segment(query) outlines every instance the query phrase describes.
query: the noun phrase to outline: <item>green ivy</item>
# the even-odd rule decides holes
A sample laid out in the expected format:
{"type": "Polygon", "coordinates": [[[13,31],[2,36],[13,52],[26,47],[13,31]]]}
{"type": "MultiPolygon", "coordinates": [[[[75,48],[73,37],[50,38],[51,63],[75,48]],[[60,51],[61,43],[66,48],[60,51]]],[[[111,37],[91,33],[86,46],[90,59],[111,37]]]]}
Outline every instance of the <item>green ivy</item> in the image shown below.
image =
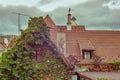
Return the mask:
{"type": "Polygon", "coordinates": [[[107,80],[109,79],[103,78],[97,78],[97,80],[107,80]]]}
{"type": "Polygon", "coordinates": [[[51,40],[50,41],[49,34],[49,29],[48,29],[44,20],[42,17],[35,17],[30,19],[28,23],[28,27],[26,30],[22,31],[20,37],[19,35],[17,39],[15,42],[14,46],[2,54],[0,58],[0,80],[45,80],[47,76],[50,80],[55,80],[59,79],[64,80],[71,80],[71,75],[66,68],[66,67],[64,63],[60,58],[58,55],[57,51],[56,51],[57,49],[51,40]],[[35,57],[36,57],[36,49],[39,48],[41,49],[42,57],[38,62],[35,57]]]}
{"type": "Polygon", "coordinates": [[[120,68],[120,62],[111,62],[113,63],[109,63],[115,66],[115,70],[118,71],[120,68]]]}

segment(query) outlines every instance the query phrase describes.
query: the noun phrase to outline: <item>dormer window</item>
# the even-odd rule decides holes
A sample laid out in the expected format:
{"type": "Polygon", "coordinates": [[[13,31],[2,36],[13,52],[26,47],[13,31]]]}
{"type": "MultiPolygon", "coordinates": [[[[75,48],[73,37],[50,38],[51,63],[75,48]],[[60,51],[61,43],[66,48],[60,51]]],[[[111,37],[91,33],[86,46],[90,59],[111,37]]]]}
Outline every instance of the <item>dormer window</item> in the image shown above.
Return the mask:
{"type": "Polygon", "coordinates": [[[91,59],[93,54],[93,51],[95,51],[95,49],[92,43],[89,39],[81,39],[79,40],[78,41],[78,42],[81,54],[81,58],[84,59],[91,59]]]}

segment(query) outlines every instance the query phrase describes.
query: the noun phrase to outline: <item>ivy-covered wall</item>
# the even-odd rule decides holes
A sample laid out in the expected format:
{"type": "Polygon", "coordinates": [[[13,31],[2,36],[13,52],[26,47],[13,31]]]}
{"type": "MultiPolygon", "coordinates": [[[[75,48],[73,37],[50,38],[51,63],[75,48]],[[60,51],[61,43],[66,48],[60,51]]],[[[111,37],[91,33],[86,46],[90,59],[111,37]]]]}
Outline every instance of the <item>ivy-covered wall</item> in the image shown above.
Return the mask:
{"type": "Polygon", "coordinates": [[[33,17],[35,18],[31,18],[28,23],[28,27],[26,30],[22,31],[20,37],[19,35],[17,39],[15,42],[14,46],[7,51],[2,54],[0,58],[0,80],[44,80],[48,79],[51,80],[58,80],[56,79],[65,80],[71,80],[71,75],[66,67],[65,63],[60,56],[59,52],[53,42],[50,40],[49,35],[49,29],[44,21],[42,17],[33,17]]]}

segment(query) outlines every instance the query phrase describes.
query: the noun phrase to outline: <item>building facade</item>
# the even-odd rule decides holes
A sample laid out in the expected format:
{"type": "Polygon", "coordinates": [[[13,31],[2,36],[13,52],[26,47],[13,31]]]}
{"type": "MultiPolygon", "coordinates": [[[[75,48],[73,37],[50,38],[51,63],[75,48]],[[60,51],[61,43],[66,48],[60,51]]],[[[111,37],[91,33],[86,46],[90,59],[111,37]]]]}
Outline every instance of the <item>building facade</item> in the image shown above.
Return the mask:
{"type": "Polygon", "coordinates": [[[98,62],[103,63],[116,62],[120,62],[120,31],[104,30],[86,30],[84,25],[77,25],[76,20],[76,18],[71,15],[70,10],[69,9],[67,16],[67,21],[66,25],[56,25],[49,15],[48,14],[45,18],[45,21],[48,27],[50,27],[50,36],[53,42],[57,45],[60,50],[64,55],[66,58],[74,60],[78,62],[79,63],[91,63],[98,62]]]}

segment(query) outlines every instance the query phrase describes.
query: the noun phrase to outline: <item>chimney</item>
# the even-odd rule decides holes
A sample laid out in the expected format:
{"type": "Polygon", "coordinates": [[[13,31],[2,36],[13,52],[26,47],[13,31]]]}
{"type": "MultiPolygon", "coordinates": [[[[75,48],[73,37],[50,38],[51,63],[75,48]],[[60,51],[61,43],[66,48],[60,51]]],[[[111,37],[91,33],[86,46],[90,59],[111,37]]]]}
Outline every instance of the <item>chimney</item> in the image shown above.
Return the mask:
{"type": "Polygon", "coordinates": [[[69,8],[67,16],[68,16],[67,29],[67,30],[71,30],[72,27],[71,22],[71,12],[70,14],[71,10],[70,8],[69,8]]]}

